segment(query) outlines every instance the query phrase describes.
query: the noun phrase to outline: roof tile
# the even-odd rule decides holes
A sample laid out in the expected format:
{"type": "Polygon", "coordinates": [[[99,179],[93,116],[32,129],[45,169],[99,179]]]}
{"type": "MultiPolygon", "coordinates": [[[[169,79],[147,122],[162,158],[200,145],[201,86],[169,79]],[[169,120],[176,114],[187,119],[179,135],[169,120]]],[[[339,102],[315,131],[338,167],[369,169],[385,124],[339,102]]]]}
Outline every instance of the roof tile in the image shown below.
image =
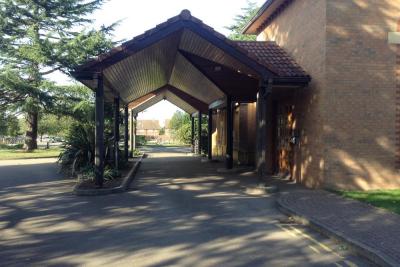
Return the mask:
{"type": "Polygon", "coordinates": [[[235,44],[244,49],[251,55],[257,59],[260,63],[269,68],[277,72],[278,76],[291,77],[304,77],[308,75],[295,61],[284,49],[272,41],[234,41],[235,44]]]}

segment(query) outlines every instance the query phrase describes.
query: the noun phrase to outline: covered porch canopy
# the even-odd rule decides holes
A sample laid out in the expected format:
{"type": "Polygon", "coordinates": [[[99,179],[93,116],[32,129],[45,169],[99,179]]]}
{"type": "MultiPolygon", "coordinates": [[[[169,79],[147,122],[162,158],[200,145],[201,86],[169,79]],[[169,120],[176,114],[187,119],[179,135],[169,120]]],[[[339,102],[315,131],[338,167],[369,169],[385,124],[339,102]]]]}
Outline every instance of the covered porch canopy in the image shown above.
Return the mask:
{"type": "MultiPolygon", "coordinates": [[[[118,109],[121,101],[128,115],[128,109],[134,109],[134,101],[153,98],[163,92],[163,98],[168,94],[169,99],[186,108],[191,113],[195,108],[199,114],[208,112],[211,118],[211,109],[223,106],[227,108],[227,167],[232,168],[232,102],[251,102],[258,101],[259,123],[263,120],[265,113],[266,99],[272,92],[273,88],[286,88],[301,87],[308,83],[309,78],[275,43],[241,42],[231,41],[191,15],[188,10],[183,10],[180,14],[159,25],[152,29],[76,68],[72,75],[84,84],[96,91],[96,180],[101,186],[103,177],[104,157],[103,133],[104,129],[104,101],[115,102],[118,109]]],[[[265,136],[265,123],[260,123],[259,136],[265,136]]]]}

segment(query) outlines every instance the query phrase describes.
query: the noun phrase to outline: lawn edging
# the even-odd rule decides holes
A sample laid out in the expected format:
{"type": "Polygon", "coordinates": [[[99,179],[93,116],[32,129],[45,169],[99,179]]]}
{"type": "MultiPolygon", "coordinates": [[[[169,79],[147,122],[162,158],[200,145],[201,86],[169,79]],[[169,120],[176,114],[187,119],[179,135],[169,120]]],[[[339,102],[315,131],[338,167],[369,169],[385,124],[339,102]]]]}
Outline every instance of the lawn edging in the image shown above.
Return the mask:
{"type": "Polygon", "coordinates": [[[134,165],[128,173],[123,179],[122,184],[117,187],[110,188],[88,189],[80,189],[78,188],[78,184],[75,185],[73,189],[73,193],[78,196],[95,196],[113,194],[118,193],[122,193],[128,191],[130,185],[134,179],[137,172],[141,164],[142,160],[145,156],[145,154],[142,154],[141,156],[137,158],[137,160],[134,165]]]}
{"type": "Polygon", "coordinates": [[[335,230],[330,227],[310,218],[307,216],[296,211],[281,201],[281,195],[276,200],[277,205],[279,210],[286,215],[292,217],[295,221],[309,226],[316,230],[325,235],[333,238],[345,243],[349,246],[351,250],[360,255],[364,257],[370,261],[380,266],[387,266],[389,267],[394,266],[398,266],[398,263],[388,256],[380,252],[341,233],[335,230]]]}

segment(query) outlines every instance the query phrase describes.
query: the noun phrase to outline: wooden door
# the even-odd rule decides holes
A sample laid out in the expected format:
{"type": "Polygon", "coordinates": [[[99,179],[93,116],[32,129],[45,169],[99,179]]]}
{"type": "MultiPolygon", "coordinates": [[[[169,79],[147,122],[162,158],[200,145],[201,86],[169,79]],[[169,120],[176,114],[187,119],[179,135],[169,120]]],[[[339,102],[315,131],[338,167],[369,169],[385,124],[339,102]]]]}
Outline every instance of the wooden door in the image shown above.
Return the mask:
{"type": "Polygon", "coordinates": [[[294,113],[293,115],[294,106],[290,105],[278,105],[277,124],[277,149],[278,167],[278,171],[280,175],[291,178],[292,176],[294,149],[293,145],[291,141],[293,136],[294,126],[294,113]]]}

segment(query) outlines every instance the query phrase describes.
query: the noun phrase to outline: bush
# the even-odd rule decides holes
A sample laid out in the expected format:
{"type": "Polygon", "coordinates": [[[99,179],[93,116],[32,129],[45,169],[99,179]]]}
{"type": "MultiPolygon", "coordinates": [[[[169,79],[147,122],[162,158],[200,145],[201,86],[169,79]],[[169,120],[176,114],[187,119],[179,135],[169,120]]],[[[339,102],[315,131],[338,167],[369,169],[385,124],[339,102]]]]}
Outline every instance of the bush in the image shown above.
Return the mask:
{"type": "MultiPolygon", "coordinates": [[[[61,167],[61,171],[65,172],[73,176],[79,175],[78,179],[83,179],[85,180],[94,178],[95,139],[95,128],[93,123],[85,123],[74,122],[71,125],[66,136],[63,147],[64,147],[63,151],[60,153],[58,161],[61,167]]],[[[109,180],[119,176],[119,172],[114,170],[113,166],[114,162],[110,160],[113,152],[112,144],[113,140],[109,138],[109,135],[106,135],[104,146],[105,146],[105,167],[104,178],[109,180]]],[[[122,155],[122,151],[119,149],[119,169],[122,169],[127,165],[122,155]]]]}
{"type": "Polygon", "coordinates": [[[7,144],[0,144],[0,149],[7,149],[12,150],[23,149],[23,144],[15,144],[11,145],[7,144]]]}
{"type": "Polygon", "coordinates": [[[94,161],[94,155],[95,139],[94,126],[88,123],[82,123],[74,122],[69,129],[64,144],[64,149],[61,153],[58,162],[60,163],[62,171],[69,171],[73,177],[81,168],[89,168],[93,165],[94,161]]]}
{"type": "Polygon", "coordinates": [[[136,144],[140,146],[142,146],[146,144],[147,142],[145,138],[145,136],[139,135],[137,135],[136,138],[136,144]]]}

